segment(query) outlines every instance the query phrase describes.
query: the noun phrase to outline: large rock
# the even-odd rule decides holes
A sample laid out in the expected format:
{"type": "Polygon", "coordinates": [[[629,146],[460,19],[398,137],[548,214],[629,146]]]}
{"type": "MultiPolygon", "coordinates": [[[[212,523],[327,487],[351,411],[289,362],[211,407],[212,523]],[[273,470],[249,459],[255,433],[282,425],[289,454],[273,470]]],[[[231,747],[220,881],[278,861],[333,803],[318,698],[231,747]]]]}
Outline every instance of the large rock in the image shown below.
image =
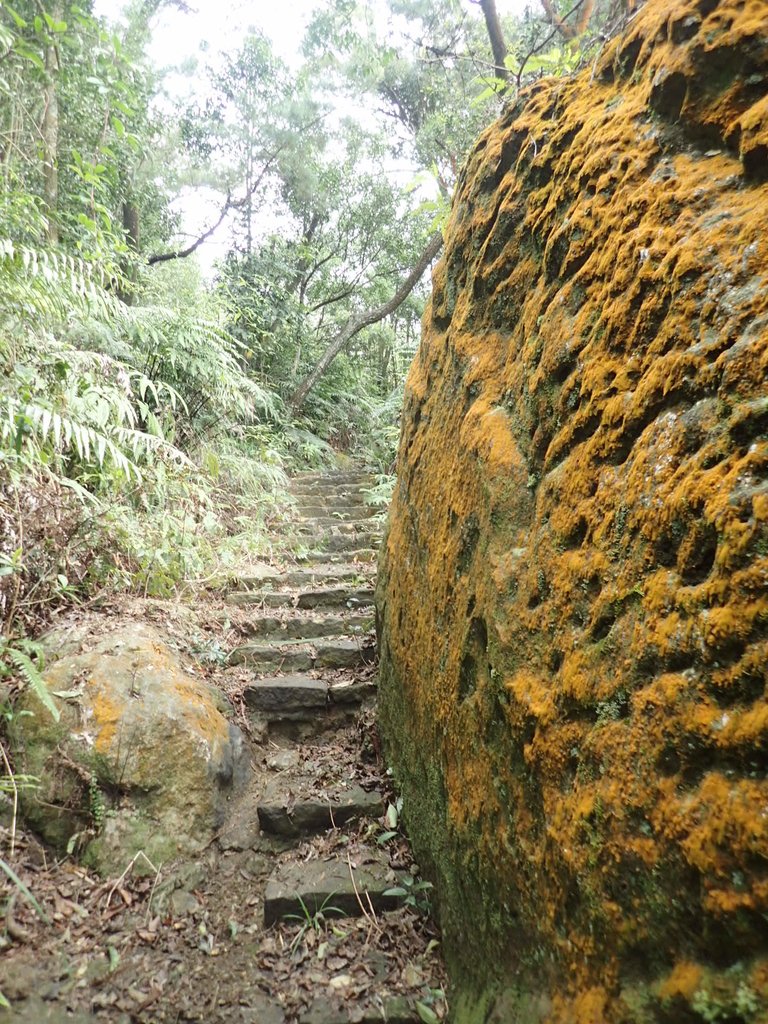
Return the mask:
{"type": "Polygon", "coordinates": [[[398,778],[419,863],[433,874],[455,986],[454,1019],[595,1024],[699,1020],[763,1021],[768,1003],[768,705],[765,691],[768,650],[768,7],[762,0],[651,0],[593,66],[574,79],[540,81],[480,138],[461,177],[420,348],[408,380],[398,475],[379,583],[381,729],[398,778]]]}
{"type": "MultiPolygon", "coordinates": [[[[40,779],[40,786],[24,805],[26,818],[47,840],[63,851],[69,846],[82,851],[85,860],[103,873],[121,872],[140,850],[156,866],[178,855],[194,853],[208,844],[223,820],[227,795],[245,767],[242,735],[220,712],[214,692],[206,683],[185,671],[158,632],[144,624],[94,627],[93,620],[82,628],[51,636],[46,643],[50,663],[44,679],[62,715],[57,723],[28,689],[15,709],[14,732],[17,765],[40,779]],[[55,660],[59,644],[62,656],[55,660]]],[[[148,862],[139,856],[136,870],[149,870],[148,862]]]]}

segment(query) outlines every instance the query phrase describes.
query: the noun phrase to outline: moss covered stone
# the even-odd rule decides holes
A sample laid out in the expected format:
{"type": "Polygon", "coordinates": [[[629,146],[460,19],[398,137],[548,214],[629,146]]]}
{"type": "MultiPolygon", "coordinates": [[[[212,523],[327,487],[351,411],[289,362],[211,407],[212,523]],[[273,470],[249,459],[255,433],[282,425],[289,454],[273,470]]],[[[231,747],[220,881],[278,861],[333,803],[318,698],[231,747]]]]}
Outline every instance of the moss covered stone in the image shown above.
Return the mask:
{"type": "Polygon", "coordinates": [[[138,872],[204,848],[224,819],[227,795],[244,766],[242,736],[220,713],[215,692],[202,680],[187,672],[158,632],[142,623],[125,626],[102,623],[95,633],[93,621],[48,638],[49,664],[44,680],[61,714],[57,723],[29,689],[14,709],[13,737],[17,764],[39,780],[39,786],[24,796],[24,812],[28,821],[62,852],[70,848],[81,853],[85,862],[103,873],[120,873],[140,850],[146,856],[137,861],[138,872]]]}
{"type": "Polygon", "coordinates": [[[479,139],[461,177],[424,324],[424,339],[409,375],[396,487],[379,580],[381,729],[400,785],[420,863],[433,875],[456,985],[454,1018],[462,1024],[499,1019],[575,1024],[723,1019],[757,1022],[768,1004],[768,810],[768,701],[768,232],[768,12],[764,0],[650,1],[590,70],[572,79],[539,81],[479,139]]]}

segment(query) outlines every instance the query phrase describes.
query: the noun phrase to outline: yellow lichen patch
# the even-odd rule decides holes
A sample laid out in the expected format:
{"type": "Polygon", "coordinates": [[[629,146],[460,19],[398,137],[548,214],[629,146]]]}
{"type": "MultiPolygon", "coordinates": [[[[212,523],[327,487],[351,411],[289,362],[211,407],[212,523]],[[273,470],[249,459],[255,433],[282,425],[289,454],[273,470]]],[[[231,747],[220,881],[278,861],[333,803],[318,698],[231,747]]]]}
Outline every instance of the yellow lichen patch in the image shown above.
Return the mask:
{"type": "Polygon", "coordinates": [[[670,1000],[680,997],[686,1001],[690,1001],[694,995],[701,987],[703,972],[700,965],[692,962],[683,961],[678,963],[668,977],[663,980],[659,987],[659,995],[662,1000],[670,1000]]]}
{"type": "Polygon", "coordinates": [[[477,401],[473,406],[464,421],[460,438],[462,445],[478,454],[491,473],[507,470],[523,465],[523,461],[510,427],[509,415],[499,407],[489,408],[485,401],[477,401]]]}
{"type": "Polygon", "coordinates": [[[189,677],[177,671],[174,678],[173,688],[179,696],[188,727],[198,733],[202,739],[213,746],[228,742],[228,724],[216,706],[210,691],[189,677]]]}
{"type": "Polygon", "coordinates": [[[113,697],[106,688],[91,681],[91,685],[95,690],[91,699],[91,705],[93,716],[93,723],[97,731],[94,742],[95,751],[103,755],[110,753],[121,720],[124,712],[124,705],[113,697]]]}
{"type": "Polygon", "coordinates": [[[552,690],[546,681],[525,669],[521,669],[506,684],[508,690],[514,697],[517,702],[536,718],[545,722],[551,717],[553,711],[552,690]]]}

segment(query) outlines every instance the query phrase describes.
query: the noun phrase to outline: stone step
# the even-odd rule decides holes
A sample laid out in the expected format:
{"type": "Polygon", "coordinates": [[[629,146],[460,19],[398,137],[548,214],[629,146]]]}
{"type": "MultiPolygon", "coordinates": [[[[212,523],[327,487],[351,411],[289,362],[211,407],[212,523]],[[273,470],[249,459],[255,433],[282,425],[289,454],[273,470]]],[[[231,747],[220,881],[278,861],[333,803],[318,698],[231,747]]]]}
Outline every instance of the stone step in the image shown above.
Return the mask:
{"type": "Polygon", "coordinates": [[[371,1007],[361,1007],[357,1001],[354,1008],[354,1017],[350,1017],[350,1009],[335,1007],[328,1002],[328,998],[313,1001],[308,1008],[299,1018],[299,1024],[351,1024],[352,1019],[357,1024],[423,1024],[424,1019],[404,996],[393,996],[375,999],[371,1007]]]}
{"type": "Polygon", "coordinates": [[[298,595],[296,606],[301,609],[346,607],[350,609],[358,609],[373,605],[375,597],[374,587],[351,589],[342,587],[334,588],[320,589],[302,592],[298,595]]]}
{"type": "Polygon", "coordinates": [[[349,613],[345,615],[323,615],[317,618],[297,616],[257,616],[248,622],[241,624],[240,628],[249,636],[254,637],[285,639],[306,639],[329,636],[358,635],[368,632],[374,626],[374,616],[372,612],[366,614],[362,613],[349,613]]]}
{"type": "MultiPolygon", "coordinates": [[[[375,791],[367,792],[357,785],[342,789],[337,787],[320,795],[294,800],[289,792],[293,787],[301,788],[303,780],[278,777],[269,781],[257,808],[259,823],[263,832],[288,838],[295,838],[327,830],[364,817],[378,818],[384,814],[385,804],[381,794],[375,791]]],[[[312,782],[306,779],[305,785],[312,782]]]]}
{"type": "Polygon", "coordinates": [[[374,548],[359,548],[348,551],[334,552],[311,550],[294,556],[298,563],[334,563],[338,562],[353,563],[366,563],[376,562],[377,552],[374,548]]]}
{"type": "Polygon", "coordinates": [[[374,485],[354,485],[345,484],[328,486],[313,485],[296,487],[291,487],[289,492],[294,503],[328,504],[330,505],[343,504],[367,503],[366,498],[373,489],[374,485]]]}
{"type": "Polygon", "coordinates": [[[308,641],[302,644],[294,639],[269,643],[248,643],[235,648],[229,656],[229,665],[245,665],[257,672],[272,670],[291,672],[300,672],[312,669],[329,669],[350,668],[374,663],[376,653],[372,647],[365,647],[356,639],[319,638],[312,642],[308,641]]]}
{"type": "Polygon", "coordinates": [[[333,493],[303,492],[294,495],[296,506],[303,509],[309,507],[318,507],[324,510],[325,515],[329,510],[345,510],[350,507],[367,509],[373,507],[365,501],[363,492],[338,491],[333,493]]]}
{"type": "Polygon", "coordinates": [[[295,592],[288,590],[260,590],[231,592],[225,597],[228,603],[242,606],[251,605],[269,608],[289,608],[294,607],[300,609],[329,608],[342,608],[357,609],[373,605],[374,601],[374,588],[349,588],[344,586],[295,592]]]}
{"type": "Polygon", "coordinates": [[[318,484],[322,486],[347,485],[353,484],[357,485],[370,486],[376,483],[376,475],[366,470],[350,470],[335,472],[310,472],[298,474],[292,478],[292,486],[297,486],[318,484]]]}
{"type": "Polygon", "coordinates": [[[297,674],[273,677],[266,677],[255,681],[244,688],[242,695],[247,708],[269,720],[276,721],[286,717],[293,718],[315,713],[327,707],[349,707],[359,704],[376,692],[376,680],[359,680],[349,683],[332,683],[306,675],[297,674]]]}
{"type": "Polygon", "coordinates": [[[332,518],[321,519],[315,518],[307,521],[300,520],[290,524],[297,534],[315,536],[319,534],[326,536],[361,536],[375,532],[375,525],[369,520],[357,520],[345,521],[332,518]]]}
{"type": "Polygon", "coordinates": [[[375,913],[396,909],[403,904],[403,896],[387,895],[387,891],[399,885],[403,874],[395,872],[389,866],[386,854],[371,851],[351,859],[313,860],[298,863],[289,861],[279,866],[267,883],[264,898],[264,919],[266,926],[275,923],[290,914],[299,915],[303,921],[307,913],[312,916],[321,911],[328,920],[340,917],[356,917],[370,912],[371,905],[375,913]]]}
{"type": "Polygon", "coordinates": [[[295,509],[296,514],[300,517],[299,521],[309,519],[315,519],[323,524],[327,524],[360,521],[372,518],[379,511],[375,507],[362,504],[349,504],[341,506],[311,505],[298,504],[295,509]]]}
{"type": "Polygon", "coordinates": [[[333,534],[325,538],[323,542],[328,551],[337,553],[342,552],[348,552],[359,549],[360,547],[373,548],[378,549],[382,536],[379,532],[375,533],[367,532],[352,535],[338,534],[333,534]]]}
{"type": "Polygon", "coordinates": [[[253,576],[243,575],[232,580],[232,588],[241,590],[274,589],[289,587],[305,588],[317,585],[322,587],[329,583],[340,581],[358,580],[366,583],[374,570],[372,566],[357,564],[349,561],[341,562],[326,562],[309,567],[285,571],[266,572],[253,576]]]}

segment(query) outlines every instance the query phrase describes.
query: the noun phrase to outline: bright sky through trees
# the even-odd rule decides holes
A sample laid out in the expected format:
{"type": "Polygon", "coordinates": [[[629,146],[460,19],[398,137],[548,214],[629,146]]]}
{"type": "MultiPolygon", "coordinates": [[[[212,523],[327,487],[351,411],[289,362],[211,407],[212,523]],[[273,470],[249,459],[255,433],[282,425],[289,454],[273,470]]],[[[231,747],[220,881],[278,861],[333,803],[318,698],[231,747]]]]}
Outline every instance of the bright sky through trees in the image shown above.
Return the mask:
{"type": "MultiPolygon", "coordinates": [[[[163,93],[171,107],[192,96],[200,100],[205,76],[193,73],[196,66],[200,69],[218,53],[235,53],[248,31],[262,33],[270,39],[275,53],[294,69],[300,65],[302,40],[312,12],[323,5],[323,0],[291,0],[283,4],[261,0],[193,0],[186,12],[170,3],[153,19],[151,41],[147,50],[155,65],[162,69],[181,68],[186,73],[180,74],[167,69],[163,81],[163,93]]],[[[182,213],[182,229],[190,239],[216,221],[222,198],[214,190],[197,187],[181,189],[173,205],[182,213]]],[[[226,224],[198,251],[197,256],[206,275],[211,275],[215,261],[224,255],[229,245],[226,224]]],[[[95,13],[117,23],[125,6],[124,0],[95,0],[95,13]]],[[[499,0],[497,7],[501,15],[521,12],[532,0],[499,0]]],[[[406,185],[415,171],[409,167],[393,166],[392,171],[406,185]]],[[[388,14],[385,0],[376,1],[384,17],[388,14]]],[[[360,117],[362,110],[357,108],[344,113],[360,117]]],[[[469,8],[474,0],[463,0],[469,8]]]]}

